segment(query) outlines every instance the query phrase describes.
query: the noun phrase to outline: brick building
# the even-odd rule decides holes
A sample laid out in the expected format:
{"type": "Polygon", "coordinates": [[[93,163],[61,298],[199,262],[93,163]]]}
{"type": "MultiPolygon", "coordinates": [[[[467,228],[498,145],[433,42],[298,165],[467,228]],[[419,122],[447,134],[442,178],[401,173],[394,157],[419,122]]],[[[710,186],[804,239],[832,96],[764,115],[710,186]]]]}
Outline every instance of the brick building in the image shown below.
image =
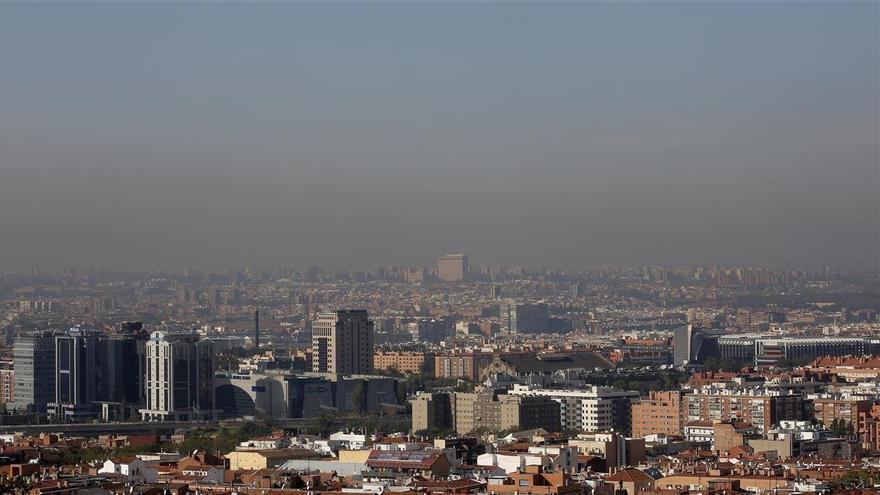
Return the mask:
{"type": "Polygon", "coordinates": [[[740,421],[752,424],[762,433],[781,420],[801,420],[805,414],[805,398],[801,395],[796,394],[782,395],[769,395],[770,391],[762,389],[729,389],[706,387],[684,395],[684,412],[686,421],[740,421]]]}
{"type": "Polygon", "coordinates": [[[412,351],[377,351],[373,357],[373,365],[375,370],[382,370],[387,371],[394,369],[402,373],[411,374],[417,374],[422,373],[427,362],[432,362],[433,356],[422,352],[412,351]]]}
{"type": "Polygon", "coordinates": [[[684,411],[681,391],[657,391],[651,392],[649,397],[633,403],[631,407],[632,415],[632,436],[637,437],[642,437],[653,434],[682,435],[684,426],[684,411]]]}

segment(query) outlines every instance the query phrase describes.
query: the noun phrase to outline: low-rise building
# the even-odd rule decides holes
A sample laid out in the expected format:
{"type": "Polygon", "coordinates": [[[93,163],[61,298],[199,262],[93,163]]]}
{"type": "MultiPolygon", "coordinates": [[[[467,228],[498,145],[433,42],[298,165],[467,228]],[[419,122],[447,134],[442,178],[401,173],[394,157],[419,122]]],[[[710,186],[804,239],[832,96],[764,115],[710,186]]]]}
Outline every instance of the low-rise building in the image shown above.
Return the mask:
{"type": "Polygon", "coordinates": [[[229,467],[232,470],[249,469],[255,470],[260,469],[275,468],[292,459],[320,459],[320,455],[313,451],[305,449],[270,449],[272,450],[250,451],[235,451],[231,452],[225,456],[229,461],[229,467]]]}
{"type": "Polygon", "coordinates": [[[425,372],[426,363],[430,363],[433,370],[433,355],[422,352],[414,351],[380,351],[374,352],[374,369],[386,371],[396,370],[402,373],[413,374],[417,374],[425,372]]]}

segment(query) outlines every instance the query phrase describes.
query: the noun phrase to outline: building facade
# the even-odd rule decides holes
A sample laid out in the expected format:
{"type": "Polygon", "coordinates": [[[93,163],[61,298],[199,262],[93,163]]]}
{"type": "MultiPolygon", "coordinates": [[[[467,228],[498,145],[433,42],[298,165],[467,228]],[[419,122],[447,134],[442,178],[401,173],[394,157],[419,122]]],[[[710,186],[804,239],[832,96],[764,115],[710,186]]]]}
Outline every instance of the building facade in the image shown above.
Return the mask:
{"type": "Polygon", "coordinates": [[[451,409],[453,413],[453,424],[457,433],[465,435],[477,430],[498,431],[514,429],[524,430],[542,428],[550,432],[561,431],[559,404],[548,397],[508,395],[504,394],[499,395],[491,391],[470,393],[455,393],[452,397],[451,409]]]}
{"type": "Polygon", "coordinates": [[[0,403],[5,404],[11,404],[14,399],[14,381],[15,377],[14,366],[14,361],[10,360],[0,361],[0,403]]]}
{"type": "Polygon", "coordinates": [[[480,377],[484,368],[492,361],[492,355],[480,353],[464,353],[462,354],[451,354],[435,356],[434,361],[434,376],[439,378],[454,379],[466,379],[472,381],[477,381],[480,377]]]}
{"type": "Polygon", "coordinates": [[[342,374],[367,374],[373,372],[374,336],[374,323],[370,321],[366,310],[341,310],[336,312],[320,314],[313,324],[312,337],[312,372],[342,374]]]}
{"type": "Polygon", "coordinates": [[[778,395],[770,395],[769,390],[757,389],[734,390],[705,387],[684,395],[685,421],[692,422],[739,421],[752,424],[762,433],[782,420],[800,420],[804,416],[805,410],[804,396],[798,394],[778,395]]]}
{"type": "Polygon", "coordinates": [[[24,412],[28,411],[42,414],[46,412],[47,404],[53,401],[55,392],[55,356],[54,335],[50,332],[46,332],[20,336],[16,339],[13,349],[15,376],[13,408],[18,412],[24,412]]]}
{"type": "Polygon", "coordinates": [[[648,398],[632,403],[632,435],[637,438],[655,434],[676,435],[682,435],[684,426],[684,411],[681,391],[675,390],[671,391],[652,391],[648,398]]]}
{"type": "Polygon", "coordinates": [[[415,351],[377,351],[374,355],[373,366],[375,370],[379,370],[388,371],[393,369],[402,373],[415,374],[423,372],[427,363],[431,364],[433,369],[433,355],[415,351]]]}
{"type": "Polygon", "coordinates": [[[550,331],[550,323],[548,305],[541,303],[534,304],[524,303],[518,303],[513,300],[504,300],[499,305],[499,321],[501,330],[511,333],[545,333],[550,331]]]}
{"type": "Polygon", "coordinates": [[[438,258],[437,263],[437,275],[440,280],[448,282],[456,282],[465,280],[469,271],[468,257],[463,254],[450,254],[438,258]]]}
{"type": "Polygon", "coordinates": [[[157,331],[152,333],[145,346],[146,362],[146,407],[139,410],[143,421],[169,420],[180,421],[209,420],[215,417],[214,394],[214,351],[212,342],[190,333],[179,334],[157,331]]]}
{"type": "Polygon", "coordinates": [[[513,395],[531,397],[546,397],[560,404],[560,419],[562,428],[571,430],[595,432],[615,431],[628,436],[632,433],[631,412],[632,402],[640,397],[637,391],[623,391],[608,387],[593,386],[582,390],[564,390],[533,388],[522,385],[515,385],[509,393],[513,395]]]}
{"type": "Polygon", "coordinates": [[[442,430],[450,428],[453,426],[450,395],[445,393],[441,393],[419,392],[410,402],[412,406],[412,431],[416,432],[424,430],[442,430]]]}

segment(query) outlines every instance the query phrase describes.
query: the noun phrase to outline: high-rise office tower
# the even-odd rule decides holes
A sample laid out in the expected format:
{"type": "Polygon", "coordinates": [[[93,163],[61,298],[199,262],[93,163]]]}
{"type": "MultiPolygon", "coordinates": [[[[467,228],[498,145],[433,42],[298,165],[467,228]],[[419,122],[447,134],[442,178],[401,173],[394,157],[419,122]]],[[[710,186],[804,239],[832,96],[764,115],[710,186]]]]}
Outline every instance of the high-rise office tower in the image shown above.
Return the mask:
{"type": "Polygon", "coordinates": [[[130,406],[142,405],[144,401],[145,349],[146,339],[133,336],[105,336],[99,338],[96,356],[96,368],[98,375],[96,394],[96,401],[118,403],[130,406]]]}
{"type": "Polygon", "coordinates": [[[96,399],[96,385],[97,381],[96,354],[98,343],[98,336],[84,332],[72,331],[64,335],[56,335],[55,340],[55,391],[54,398],[47,408],[47,412],[54,417],[75,420],[92,415],[93,410],[93,403],[96,399]]]}
{"type": "Polygon", "coordinates": [[[47,404],[54,400],[55,386],[55,356],[54,335],[50,332],[21,335],[16,339],[13,350],[15,381],[14,388],[15,392],[12,408],[21,412],[30,411],[38,413],[45,413],[47,404]]]}
{"type": "Polygon", "coordinates": [[[499,319],[501,330],[511,333],[543,333],[549,331],[549,311],[547,305],[542,303],[536,304],[518,303],[513,300],[504,300],[499,305],[499,319]]]}
{"type": "Polygon", "coordinates": [[[214,418],[214,350],[212,342],[193,333],[171,333],[154,331],[146,344],[146,407],[139,410],[144,421],[168,420],[179,421],[209,420],[214,418]]]}
{"type": "Polygon", "coordinates": [[[77,421],[98,416],[106,406],[108,417],[124,418],[129,417],[143,401],[142,380],[144,369],[142,346],[144,342],[131,335],[109,335],[89,330],[72,330],[67,333],[55,336],[55,387],[54,398],[47,407],[47,412],[58,419],[77,421]]]}
{"type": "Polygon", "coordinates": [[[366,310],[341,310],[336,312],[319,314],[312,326],[312,346],[313,356],[312,371],[317,372],[343,374],[365,374],[373,372],[374,323],[370,321],[366,310]]]}
{"type": "Polygon", "coordinates": [[[452,254],[440,257],[437,261],[437,274],[440,279],[444,281],[451,282],[462,281],[467,277],[469,272],[468,257],[463,254],[452,254]]]}

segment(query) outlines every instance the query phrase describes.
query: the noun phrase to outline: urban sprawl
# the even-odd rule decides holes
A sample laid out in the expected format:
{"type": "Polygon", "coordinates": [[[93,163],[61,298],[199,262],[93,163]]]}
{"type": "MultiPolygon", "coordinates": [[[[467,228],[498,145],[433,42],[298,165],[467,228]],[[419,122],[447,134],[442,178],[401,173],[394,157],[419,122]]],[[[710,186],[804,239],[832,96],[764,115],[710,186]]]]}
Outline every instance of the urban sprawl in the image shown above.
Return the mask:
{"type": "Polygon", "coordinates": [[[566,270],[471,265],[465,254],[451,254],[428,267],[390,266],[367,270],[328,270],[321,267],[133,273],[94,269],[0,274],[0,493],[205,495],[472,494],[513,495],[706,495],[826,493],[869,494],[880,486],[880,325],[876,275],[829,268],[809,269],[701,266],[613,266],[566,270]]]}

